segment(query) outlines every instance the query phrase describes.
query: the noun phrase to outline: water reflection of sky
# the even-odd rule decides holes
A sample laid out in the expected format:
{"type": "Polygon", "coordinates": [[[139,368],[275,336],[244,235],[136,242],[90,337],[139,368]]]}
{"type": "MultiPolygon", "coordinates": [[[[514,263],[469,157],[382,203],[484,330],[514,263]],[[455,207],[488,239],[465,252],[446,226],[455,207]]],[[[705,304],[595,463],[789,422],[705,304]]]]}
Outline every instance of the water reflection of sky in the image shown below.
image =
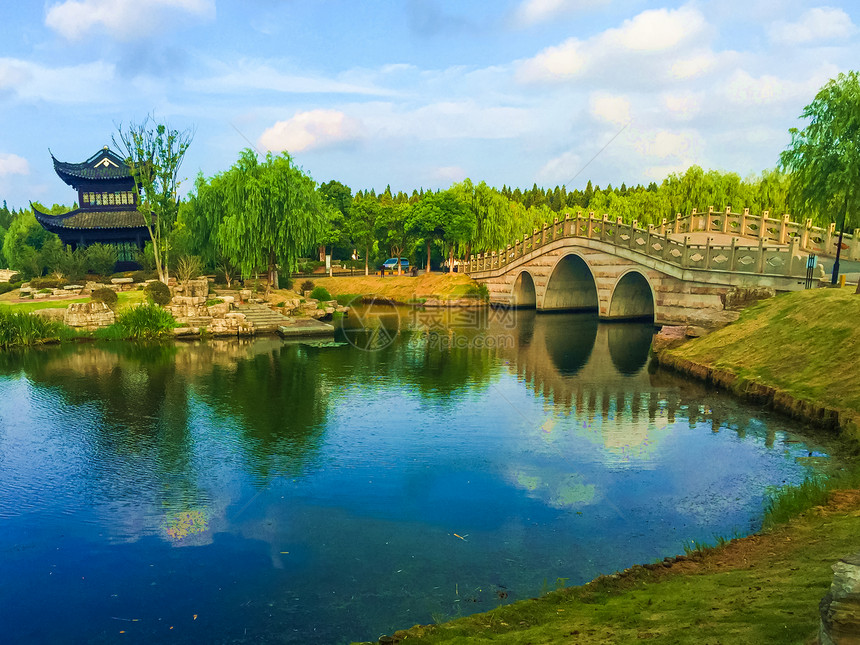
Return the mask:
{"type": "Polygon", "coordinates": [[[273,340],[149,349],[100,345],[6,354],[0,360],[0,556],[0,620],[16,615],[12,640],[114,640],[121,629],[131,641],[178,640],[252,639],[292,642],[365,639],[438,616],[486,610],[502,602],[535,595],[559,576],[575,583],[643,561],[682,552],[685,544],[757,529],[765,489],[804,478],[810,446],[794,442],[789,424],[732,400],[646,370],[648,327],[600,324],[586,316],[518,314],[516,325],[483,314],[444,332],[465,342],[441,349],[432,345],[439,318],[414,316],[395,344],[371,353],[344,346],[286,345],[273,340]],[[482,335],[513,339],[488,349],[472,341],[482,335]],[[45,605],[63,602],[53,622],[39,619],[45,605]]]}

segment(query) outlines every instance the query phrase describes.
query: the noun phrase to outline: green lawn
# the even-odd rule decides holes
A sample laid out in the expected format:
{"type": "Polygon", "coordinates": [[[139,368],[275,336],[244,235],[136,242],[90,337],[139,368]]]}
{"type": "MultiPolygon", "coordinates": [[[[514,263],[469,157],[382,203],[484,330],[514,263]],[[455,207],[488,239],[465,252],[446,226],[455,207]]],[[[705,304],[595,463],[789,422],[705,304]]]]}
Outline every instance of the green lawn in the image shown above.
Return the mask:
{"type": "MultiPolygon", "coordinates": [[[[70,303],[81,303],[90,301],[90,297],[83,297],[67,300],[36,300],[17,303],[5,301],[0,301],[0,306],[6,307],[15,312],[31,313],[42,309],[57,308],[66,309],[70,303]]],[[[118,293],[117,310],[121,309],[129,304],[141,302],[145,299],[143,291],[129,291],[118,293]]]]}
{"type": "Polygon", "coordinates": [[[814,402],[860,417],[860,379],[858,375],[860,356],[860,295],[854,295],[854,287],[839,289],[818,289],[783,294],[746,309],[736,323],[667,352],[672,355],[714,368],[727,370],[746,380],[754,381],[783,390],[797,399],[814,402]]]}

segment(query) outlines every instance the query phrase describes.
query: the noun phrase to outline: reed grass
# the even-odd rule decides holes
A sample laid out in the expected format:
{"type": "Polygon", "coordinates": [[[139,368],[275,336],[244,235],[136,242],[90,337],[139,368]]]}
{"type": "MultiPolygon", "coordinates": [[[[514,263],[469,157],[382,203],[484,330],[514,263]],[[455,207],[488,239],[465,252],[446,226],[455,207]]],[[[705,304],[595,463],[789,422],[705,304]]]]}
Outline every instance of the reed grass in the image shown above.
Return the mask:
{"type": "Polygon", "coordinates": [[[13,312],[0,307],[0,347],[5,348],[20,346],[28,346],[71,339],[76,335],[73,330],[60,322],[48,320],[37,315],[21,312],[13,312]]]}

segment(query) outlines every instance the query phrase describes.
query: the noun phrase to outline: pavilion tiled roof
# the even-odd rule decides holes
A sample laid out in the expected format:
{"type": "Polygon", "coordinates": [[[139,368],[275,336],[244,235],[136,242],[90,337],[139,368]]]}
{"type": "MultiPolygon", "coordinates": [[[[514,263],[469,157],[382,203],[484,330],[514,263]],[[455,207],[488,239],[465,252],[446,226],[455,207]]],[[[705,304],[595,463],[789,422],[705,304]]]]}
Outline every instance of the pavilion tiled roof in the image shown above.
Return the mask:
{"type": "Polygon", "coordinates": [[[76,186],[80,180],[108,180],[131,179],[131,171],[122,158],[105,146],[105,147],[85,161],[80,163],[61,162],[52,156],[55,171],[69,185],[76,186]]]}
{"type": "Polygon", "coordinates": [[[41,212],[33,208],[37,220],[49,230],[64,229],[130,229],[146,227],[143,216],[138,210],[99,210],[95,211],[78,209],[59,215],[52,215],[41,212]]]}

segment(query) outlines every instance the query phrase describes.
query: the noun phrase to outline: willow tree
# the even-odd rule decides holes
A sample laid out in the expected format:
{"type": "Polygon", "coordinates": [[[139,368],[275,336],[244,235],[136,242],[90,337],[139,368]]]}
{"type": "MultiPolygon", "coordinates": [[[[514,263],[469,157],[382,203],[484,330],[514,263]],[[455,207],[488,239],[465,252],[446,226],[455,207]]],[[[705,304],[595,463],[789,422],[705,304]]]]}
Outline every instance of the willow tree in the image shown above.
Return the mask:
{"type": "Polygon", "coordinates": [[[156,268],[160,280],[166,284],[168,280],[168,237],[176,221],[178,210],[179,169],[193,138],[193,131],[189,129],[181,131],[171,128],[166,124],[158,122],[150,115],[140,124],[131,123],[124,129],[120,123],[117,127],[117,134],[112,137],[114,145],[122,150],[135,182],[135,191],[137,195],[137,209],[142,215],[152,243],[156,268]]]}
{"type": "Polygon", "coordinates": [[[475,222],[475,230],[473,238],[468,241],[467,257],[473,252],[482,252],[500,249],[512,242],[518,231],[509,200],[497,190],[490,187],[483,181],[476,186],[467,178],[463,182],[456,184],[450,189],[451,193],[471,211],[475,222]]]}
{"type": "Polygon", "coordinates": [[[269,286],[277,288],[277,265],[291,272],[297,270],[297,259],[320,239],[325,225],[323,203],[314,181],[295,165],[288,153],[276,156],[269,153],[262,162],[252,150],[246,148],[241,153],[238,161],[231,169],[213,178],[211,184],[221,202],[216,212],[220,214],[217,237],[218,245],[235,266],[247,277],[265,268],[269,286]]]}
{"type": "Polygon", "coordinates": [[[853,219],[856,223],[860,209],[860,75],[854,70],[829,81],[817,94],[812,102],[804,108],[800,118],[809,120],[807,127],[802,130],[790,128],[791,144],[780,154],[780,165],[790,173],[793,197],[801,212],[816,213],[830,222],[838,222],[839,236],[831,283],[837,284],[843,232],[847,222],[853,219]]]}

